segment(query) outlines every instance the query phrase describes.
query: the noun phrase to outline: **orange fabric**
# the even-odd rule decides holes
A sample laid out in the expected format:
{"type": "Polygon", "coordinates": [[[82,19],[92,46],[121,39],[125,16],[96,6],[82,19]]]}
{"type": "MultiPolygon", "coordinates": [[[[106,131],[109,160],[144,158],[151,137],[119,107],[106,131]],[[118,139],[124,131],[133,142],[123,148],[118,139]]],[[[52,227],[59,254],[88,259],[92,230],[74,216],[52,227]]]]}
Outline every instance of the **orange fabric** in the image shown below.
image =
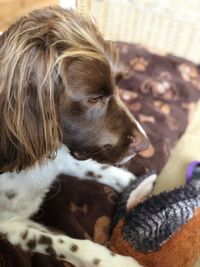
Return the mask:
{"type": "Polygon", "coordinates": [[[124,224],[124,219],[120,220],[118,224],[115,228],[112,236],[110,242],[110,246],[111,250],[122,255],[131,256],[138,260],[139,263],[146,267],[192,267],[200,253],[200,209],[198,209],[195,214],[194,217],[169,239],[158,251],[149,253],[144,253],[134,250],[129,244],[129,243],[122,239],[121,235],[121,231],[124,224]]]}

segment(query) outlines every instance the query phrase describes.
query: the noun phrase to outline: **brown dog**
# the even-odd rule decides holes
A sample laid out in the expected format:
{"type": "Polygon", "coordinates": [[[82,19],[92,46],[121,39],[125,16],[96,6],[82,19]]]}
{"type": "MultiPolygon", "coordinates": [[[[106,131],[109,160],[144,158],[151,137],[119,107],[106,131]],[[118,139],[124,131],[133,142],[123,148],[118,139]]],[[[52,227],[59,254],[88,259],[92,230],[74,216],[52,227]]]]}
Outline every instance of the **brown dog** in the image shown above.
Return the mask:
{"type": "Polygon", "coordinates": [[[100,173],[101,177],[100,182],[109,184],[119,191],[129,184],[134,175],[109,165],[107,169],[99,163],[113,164],[123,162],[147,147],[149,142],[142,128],[119,99],[116,83],[120,75],[118,53],[114,45],[110,42],[104,40],[94,24],[90,19],[75,12],[55,7],[37,10],[22,18],[9,28],[0,38],[0,123],[1,127],[0,136],[0,169],[1,173],[0,178],[0,232],[4,233],[12,243],[20,246],[23,250],[34,251],[51,255],[63,260],[70,262],[76,266],[100,266],[104,267],[125,266],[139,266],[136,262],[129,258],[111,254],[106,248],[85,240],[75,240],[63,235],[56,235],[41,226],[30,221],[29,217],[37,211],[48,188],[60,173],[66,173],[84,177],[89,170],[100,173]],[[80,164],[77,171],[76,164],[80,164]]]}

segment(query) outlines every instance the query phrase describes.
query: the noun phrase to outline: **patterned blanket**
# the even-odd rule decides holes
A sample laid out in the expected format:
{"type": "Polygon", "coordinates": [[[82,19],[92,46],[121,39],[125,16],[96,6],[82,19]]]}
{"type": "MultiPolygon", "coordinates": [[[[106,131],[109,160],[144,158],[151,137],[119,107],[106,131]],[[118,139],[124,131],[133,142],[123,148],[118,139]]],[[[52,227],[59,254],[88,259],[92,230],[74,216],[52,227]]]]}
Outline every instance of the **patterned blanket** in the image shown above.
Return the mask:
{"type": "MultiPolygon", "coordinates": [[[[161,169],[169,157],[172,149],[177,141],[183,133],[189,121],[197,101],[200,97],[200,67],[188,61],[169,55],[157,55],[139,46],[124,44],[120,43],[119,45],[122,61],[128,70],[124,78],[120,83],[120,95],[131,111],[141,123],[149,136],[152,143],[149,149],[139,155],[126,166],[137,175],[153,170],[159,173],[161,169]]],[[[106,245],[107,240],[109,239],[111,219],[118,199],[117,193],[110,188],[94,181],[80,181],[76,177],[62,176],[59,177],[58,181],[53,185],[44,202],[39,212],[34,216],[34,220],[48,226],[58,229],[68,235],[76,238],[85,239],[91,239],[98,243],[106,245]]],[[[26,254],[16,247],[13,246],[2,236],[0,240],[0,266],[13,267],[67,267],[72,265],[52,259],[48,256],[37,254],[26,254]]]]}

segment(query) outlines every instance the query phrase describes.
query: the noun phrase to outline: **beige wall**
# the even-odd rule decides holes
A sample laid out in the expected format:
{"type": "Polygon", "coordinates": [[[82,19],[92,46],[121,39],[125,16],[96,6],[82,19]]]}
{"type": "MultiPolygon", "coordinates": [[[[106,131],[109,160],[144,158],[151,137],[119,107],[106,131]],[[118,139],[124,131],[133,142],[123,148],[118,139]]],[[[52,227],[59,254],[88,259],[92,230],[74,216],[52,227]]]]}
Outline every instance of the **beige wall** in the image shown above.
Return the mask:
{"type": "Polygon", "coordinates": [[[59,1],[57,0],[0,0],[0,31],[3,31],[11,24],[17,19],[22,16],[26,14],[30,11],[37,8],[44,7],[42,6],[55,5],[59,3],[59,1]]]}

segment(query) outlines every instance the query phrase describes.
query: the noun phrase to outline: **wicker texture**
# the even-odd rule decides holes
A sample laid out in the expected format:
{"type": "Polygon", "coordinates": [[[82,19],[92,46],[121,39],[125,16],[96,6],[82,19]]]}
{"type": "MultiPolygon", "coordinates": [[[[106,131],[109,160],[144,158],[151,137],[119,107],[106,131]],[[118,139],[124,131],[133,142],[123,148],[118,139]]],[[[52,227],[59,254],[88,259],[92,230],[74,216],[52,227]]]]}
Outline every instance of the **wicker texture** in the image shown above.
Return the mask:
{"type": "Polygon", "coordinates": [[[142,0],[138,1],[134,0],[77,0],[77,8],[84,13],[92,15],[99,26],[100,30],[104,33],[105,37],[114,41],[124,41],[130,43],[138,43],[160,52],[166,53],[170,53],[190,59],[196,62],[200,62],[200,51],[199,47],[200,41],[200,30],[199,26],[200,18],[200,0],[175,0],[142,0]]]}

